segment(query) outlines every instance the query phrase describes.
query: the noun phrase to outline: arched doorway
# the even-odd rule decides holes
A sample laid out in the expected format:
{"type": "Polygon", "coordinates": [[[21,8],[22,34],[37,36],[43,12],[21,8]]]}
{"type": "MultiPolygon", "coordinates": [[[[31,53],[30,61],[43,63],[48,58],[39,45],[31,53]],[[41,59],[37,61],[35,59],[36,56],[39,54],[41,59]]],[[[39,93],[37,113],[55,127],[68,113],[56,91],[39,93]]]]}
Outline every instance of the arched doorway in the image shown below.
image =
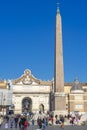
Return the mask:
{"type": "Polygon", "coordinates": [[[25,97],[22,101],[22,112],[27,113],[31,112],[32,110],[32,102],[31,98],[27,97],[25,97]]]}
{"type": "Polygon", "coordinates": [[[44,105],[42,104],[39,105],[39,110],[40,112],[44,112],[44,105]]]}

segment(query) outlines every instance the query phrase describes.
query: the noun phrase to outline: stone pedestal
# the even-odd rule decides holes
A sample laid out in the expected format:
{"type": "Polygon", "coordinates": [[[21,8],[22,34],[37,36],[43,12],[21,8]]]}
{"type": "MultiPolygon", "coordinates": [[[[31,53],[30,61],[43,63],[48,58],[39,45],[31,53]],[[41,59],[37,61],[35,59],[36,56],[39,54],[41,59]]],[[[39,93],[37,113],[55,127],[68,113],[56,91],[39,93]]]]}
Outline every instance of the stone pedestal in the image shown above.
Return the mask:
{"type": "Polygon", "coordinates": [[[55,99],[54,106],[54,115],[58,115],[62,114],[63,115],[67,114],[66,111],[66,95],[64,93],[60,93],[56,92],[54,96],[54,101],[55,99]]]}

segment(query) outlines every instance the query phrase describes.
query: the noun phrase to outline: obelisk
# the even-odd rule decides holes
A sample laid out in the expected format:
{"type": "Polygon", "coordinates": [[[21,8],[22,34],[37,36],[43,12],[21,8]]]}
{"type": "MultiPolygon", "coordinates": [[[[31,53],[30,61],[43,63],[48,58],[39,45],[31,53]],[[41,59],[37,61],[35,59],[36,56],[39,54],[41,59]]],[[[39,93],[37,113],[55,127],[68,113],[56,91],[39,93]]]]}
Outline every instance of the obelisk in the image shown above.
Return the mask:
{"type": "Polygon", "coordinates": [[[54,68],[55,66],[54,71],[54,112],[57,114],[64,114],[66,110],[66,102],[64,90],[64,76],[63,61],[63,56],[62,41],[62,25],[60,12],[59,8],[57,8],[56,21],[56,33],[55,48],[55,61],[54,61],[55,63],[54,68]]]}

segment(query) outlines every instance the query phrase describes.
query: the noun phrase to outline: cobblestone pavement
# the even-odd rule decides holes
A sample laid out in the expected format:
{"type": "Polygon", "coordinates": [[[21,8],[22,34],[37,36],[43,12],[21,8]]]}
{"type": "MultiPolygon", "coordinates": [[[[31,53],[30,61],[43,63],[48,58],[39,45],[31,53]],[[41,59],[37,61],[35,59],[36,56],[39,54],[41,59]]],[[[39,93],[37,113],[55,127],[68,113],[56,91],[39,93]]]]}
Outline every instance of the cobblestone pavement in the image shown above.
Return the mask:
{"type": "MultiPolygon", "coordinates": [[[[64,128],[61,128],[59,126],[48,126],[48,127],[47,126],[45,130],[87,130],[87,126],[64,126],[64,128]]],[[[38,129],[38,126],[29,126],[27,130],[40,130],[38,129]]],[[[8,130],[20,130],[19,128],[8,128],[8,130]]],[[[4,129],[4,126],[1,127],[0,130],[6,130],[6,129],[4,129]]],[[[22,130],[22,129],[21,130],[22,130]]]]}

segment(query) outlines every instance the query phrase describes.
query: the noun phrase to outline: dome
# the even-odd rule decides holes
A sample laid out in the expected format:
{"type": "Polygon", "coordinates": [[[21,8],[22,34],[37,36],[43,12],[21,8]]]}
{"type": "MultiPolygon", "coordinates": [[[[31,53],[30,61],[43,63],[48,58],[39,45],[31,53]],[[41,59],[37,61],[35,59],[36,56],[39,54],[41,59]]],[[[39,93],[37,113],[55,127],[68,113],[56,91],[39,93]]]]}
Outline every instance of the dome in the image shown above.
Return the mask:
{"type": "Polygon", "coordinates": [[[84,91],[82,87],[81,82],[80,84],[77,78],[74,80],[73,86],[72,84],[71,92],[84,92],[84,91]]]}

